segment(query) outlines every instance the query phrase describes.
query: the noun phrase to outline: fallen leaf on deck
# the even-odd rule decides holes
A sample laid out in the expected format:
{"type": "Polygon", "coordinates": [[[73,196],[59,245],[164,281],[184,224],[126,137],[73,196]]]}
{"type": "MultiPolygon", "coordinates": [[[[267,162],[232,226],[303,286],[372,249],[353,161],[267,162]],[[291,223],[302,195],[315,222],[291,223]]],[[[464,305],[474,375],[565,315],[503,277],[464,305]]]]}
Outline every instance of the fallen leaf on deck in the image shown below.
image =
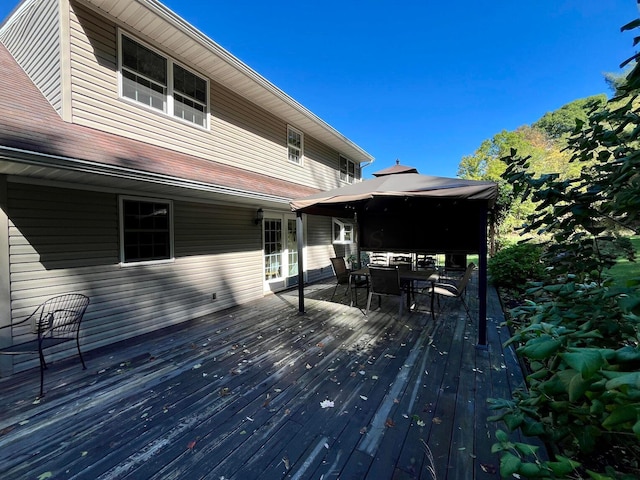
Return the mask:
{"type": "Polygon", "coordinates": [[[224,387],[220,389],[220,396],[225,396],[230,395],[230,391],[228,387],[224,387]]]}
{"type": "Polygon", "coordinates": [[[310,369],[313,368],[308,362],[306,365],[306,369],[310,369]]]}
{"type": "Polygon", "coordinates": [[[399,404],[400,402],[400,400],[396,398],[395,398],[393,402],[395,404],[399,404]]]}
{"type": "Polygon", "coordinates": [[[18,425],[22,426],[29,423],[29,420],[24,420],[18,423],[20,424],[18,425]]]}
{"type": "Polygon", "coordinates": [[[193,450],[196,444],[196,442],[197,441],[193,440],[189,442],[188,441],[187,447],[189,450],[193,450]]]}
{"type": "Polygon", "coordinates": [[[363,395],[360,395],[360,398],[365,401],[369,400],[367,399],[369,398],[363,395]]]}
{"type": "Polygon", "coordinates": [[[44,480],[53,476],[52,472],[48,471],[43,473],[38,476],[38,480],[44,480]]]}
{"type": "Polygon", "coordinates": [[[432,421],[435,424],[440,424],[442,423],[442,419],[439,417],[434,417],[432,421]]]}
{"type": "Polygon", "coordinates": [[[374,380],[378,380],[379,377],[376,375],[374,375],[370,377],[372,378],[370,379],[374,380]]]}
{"type": "Polygon", "coordinates": [[[202,367],[203,366],[199,363],[197,364],[196,364],[191,368],[194,369],[198,369],[202,367]]]}
{"type": "Polygon", "coordinates": [[[334,402],[329,400],[325,400],[321,402],[320,403],[321,408],[327,408],[334,407],[334,402]]]}
{"type": "Polygon", "coordinates": [[[355,377],[357,375],[355,371],[352,371],[350,375],[351,377],[355,377]]]}
{"type": "Polygon", "coordinates": [[[81,454],[82,457],[86,456],[87,454],[88,456],[88,451],[82,451],[81,454]]]}
{"type": "Polygon", "coordinates": [[[322,348],[324,347],[324,344],[321,342],[320,341],[317,345],[317,347],[322,348]]]}
{"type": "Polygon", "coordinates": [[[32,404],[36,405],[40,403],[41,399],[40,401],[40,398],[36,398],[32,403],[32,404]]]}
{"type": "Polygon", "coordinates": [[[328,450],[330,448],[328,443],[324,443],[324,447],[328,450]]]}
{"type": "Polygon", "coordinates": [[[270,403],[270,395],[268,392],[266,395],[266,398],[263,404],[263,407],[268,407],[270,403]]]}
{"type": "Polygon", "coordinates": [[[13,426],[9,426],[0,431],[0,436],[8,434],[10,432],[16,428],[13,426]]]}
{"type": "Polygon", "coordinates": [[[290,468],[290,462],[287,456],[284,456],[282,459],[282,461],[284,464],[286,470],[289,470],[290,468]]]}
{"type": "Polygon", "coordinates": [[[496,472],[496,468],[494,465],[490,464],[480,464],[482,470],[486,473],[495,474],[496,472]]]}
{"type": "Polygon", "coordinates": [[[385,426],[388,427],[393,427],[395,426],[395,422],[390,418],[388,418],[385,423],[385,426]]]}
{"type": "Polygon", "coordinates": [[[254,419],[248,416],[247,415],[246,419],[251,422],[254,422],[254,419]]]}
{"type": "Polygon", "coordinates": [[[360,434],[366,434],[367,432],[367,427],[362,427],[360,430],[360,434]]]}

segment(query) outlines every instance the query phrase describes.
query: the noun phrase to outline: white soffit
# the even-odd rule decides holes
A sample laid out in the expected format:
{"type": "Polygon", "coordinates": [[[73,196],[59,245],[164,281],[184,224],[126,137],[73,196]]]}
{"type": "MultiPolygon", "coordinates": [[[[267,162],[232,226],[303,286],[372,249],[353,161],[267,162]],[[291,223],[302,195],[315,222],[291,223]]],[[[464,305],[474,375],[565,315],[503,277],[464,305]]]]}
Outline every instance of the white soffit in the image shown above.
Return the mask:
{"type": "Polygon", "coordinates": [[[247,99],[357,162],[369,162],[373,160],[372,156],[274,85],[161,3],[154,0],[78,0],[83,4],[98,10],[111,17],[124,26],[160,45],[169,53],[175,53],[195,68],[206,74],[213,80],[247,99]]]}

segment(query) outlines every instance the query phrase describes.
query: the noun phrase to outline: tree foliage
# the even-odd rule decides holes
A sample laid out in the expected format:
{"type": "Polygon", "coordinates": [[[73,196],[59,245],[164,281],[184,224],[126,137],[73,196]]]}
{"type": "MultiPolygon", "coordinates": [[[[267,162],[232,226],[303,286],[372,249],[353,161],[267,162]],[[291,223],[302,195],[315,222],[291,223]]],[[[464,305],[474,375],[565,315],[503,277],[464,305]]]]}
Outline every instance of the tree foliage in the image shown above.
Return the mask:
{"type": "Polygon", "coordinates": [[[602,108],[607,101],[607,98],[605,94],[598,95],[576,100],[552,112],[548,112],[541,118],[533,124],[533,127],[541,129],[552,139],[559,139],[573,133],[577,127],[587,122],[589,113],[602,108]]]}

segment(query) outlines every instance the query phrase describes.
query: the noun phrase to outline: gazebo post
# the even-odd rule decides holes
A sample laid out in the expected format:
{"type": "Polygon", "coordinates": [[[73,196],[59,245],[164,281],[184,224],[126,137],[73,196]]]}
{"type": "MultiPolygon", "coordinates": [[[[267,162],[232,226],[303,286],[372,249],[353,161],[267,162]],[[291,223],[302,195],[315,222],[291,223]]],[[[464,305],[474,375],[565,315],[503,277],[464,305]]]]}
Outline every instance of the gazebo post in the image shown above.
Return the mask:
{"type": "Polygon", "coordinates": [[[488,208],[487,204],[483,203],[480,208],[479,221],[479,248],[478,252],[479,256],[479,267],[478,290],[479,299],[478,312],[479,317],[478,330],[478,348],[487,348],[487,230],[488,208]]]}
{"type": "Polygon", "coordinates": [[[297,240],[298,262],[298,290],[299,302],[298,313],[301,315],[305,313],[304,298],[304,266],[303,262],[304,252],[303,224],[302,219],[302,212],[298,211],[296,213],[296,234],[297,240]]]}

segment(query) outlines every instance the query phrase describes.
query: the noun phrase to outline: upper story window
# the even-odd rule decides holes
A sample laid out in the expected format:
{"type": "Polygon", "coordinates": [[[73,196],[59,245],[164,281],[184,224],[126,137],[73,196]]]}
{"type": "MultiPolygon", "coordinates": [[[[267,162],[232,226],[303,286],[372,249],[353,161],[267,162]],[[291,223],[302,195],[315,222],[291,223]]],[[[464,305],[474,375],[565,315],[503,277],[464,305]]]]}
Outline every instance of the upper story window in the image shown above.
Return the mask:
{"type": "Polygon", "coordinates": [[[207,128],[207,103],[208,81],[204,78],[188,70],[171,59],[132,39],[125,35],[121,35],[121,43],[120,68],[122,77],[121,88],[121,95],[136,102],[199,126],[207,128]]]}
{"type": "Polygon", "coordinates": [[[341,155],[340,156],[340,180],[348,183],[352,183],[359,179],[359,170],[354,162],[341,155]]]}
{"type": "Polygon", "coordinates": [[[300,165],[302,164],[303,150],[303,133],[297,130],[290,126],[288,126],[287,133],[288,157],[289,161],[300,165]]]}
{"type": "Polygon", "coordinates": [[[348,244],[353,243],[354,239],[354,227],[352,223],[345,222],[334,218],[332,222],[333,228],[333,243],[340,244],[348,244]]]}
{"type": "Polygon", "coordinates": [[[127,197],[120,197],[120,227],[121,259],[122,263],[134,263],[169,260],[173,258],[172,219],[172,202],[168,200],[127,197]]]}

